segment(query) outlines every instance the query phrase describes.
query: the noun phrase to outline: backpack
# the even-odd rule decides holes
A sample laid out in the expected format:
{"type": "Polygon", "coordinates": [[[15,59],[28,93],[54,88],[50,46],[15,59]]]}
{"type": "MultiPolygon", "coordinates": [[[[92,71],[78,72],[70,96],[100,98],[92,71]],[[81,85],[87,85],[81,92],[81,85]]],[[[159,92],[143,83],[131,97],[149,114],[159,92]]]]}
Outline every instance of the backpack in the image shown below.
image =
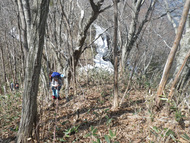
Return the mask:
{"type": "Polygon", "coordinates": [[[56,80],[54,79],[59,79],[57,80],[61,83],[58,83],[62,85],[62,84],[61,80],[62,82],[61,78],[61,74],[57,72],[53,72],[51,75],[51,83],[53,79],[56,80]]]}
{"type": "Polygon", "coordinates": [[[51,75],[52,78],[56,78],[54,77],[60,78],[61,76],[61,74],[57,72],[53,72],[51,75]]]}
{"type": "Polygon", "coordinates": [[[53,72],[51,75],[51,82],[53,78],[56,78],[61,79],[61,74],[57,72],[53,72]]]}

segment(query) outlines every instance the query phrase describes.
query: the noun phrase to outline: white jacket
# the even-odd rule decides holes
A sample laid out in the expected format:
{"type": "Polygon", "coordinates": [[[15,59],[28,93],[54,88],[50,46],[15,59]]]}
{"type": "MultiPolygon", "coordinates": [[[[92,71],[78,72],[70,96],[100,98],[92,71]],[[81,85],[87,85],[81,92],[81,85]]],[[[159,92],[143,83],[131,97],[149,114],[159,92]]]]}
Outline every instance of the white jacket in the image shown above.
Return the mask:
{"type": "Polygon", "coordinates": [[[54,87],[61,86],[62,86],[62,80],[59,78],[58,77],[56,81],[53,77],[51,84],[51,86],[56,86],[54,87]]]}

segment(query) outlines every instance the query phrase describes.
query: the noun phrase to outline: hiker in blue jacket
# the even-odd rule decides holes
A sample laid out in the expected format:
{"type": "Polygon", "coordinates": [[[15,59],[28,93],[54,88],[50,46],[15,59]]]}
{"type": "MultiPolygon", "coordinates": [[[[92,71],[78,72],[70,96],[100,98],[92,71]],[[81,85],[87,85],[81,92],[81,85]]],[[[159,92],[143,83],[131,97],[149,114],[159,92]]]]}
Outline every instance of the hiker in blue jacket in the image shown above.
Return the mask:
{"type": "Polygon", "coordinates": [[[62,100],[61,99],[59,95],[59,92],[61,88],[62,84],[61,74],[57,72],[53,72],[51,75],[51,81],[52,93],[52,97],[53,99],[57,99],[58,97],[58,100],[62,100]]]}

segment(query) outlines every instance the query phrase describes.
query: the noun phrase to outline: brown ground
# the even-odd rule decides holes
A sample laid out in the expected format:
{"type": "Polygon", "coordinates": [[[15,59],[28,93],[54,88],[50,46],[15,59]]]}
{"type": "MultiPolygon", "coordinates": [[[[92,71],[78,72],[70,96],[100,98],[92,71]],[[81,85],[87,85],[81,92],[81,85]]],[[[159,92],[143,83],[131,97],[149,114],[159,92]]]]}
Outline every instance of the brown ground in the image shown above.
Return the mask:
{"type": "MultiPolygon", "coordinates": [[[[170,143],[174,142],[189,143],[188,138],[190,135],[188,114],[186,110],[182,113],[186,115],[177,122],[176,112],[170,112],[170,115],[164,107],[160,112],[155,111],[153,107],[154,103],[153,99],[155,95],[148,93],[146,89],[139,90],[135,89],[131,90],[128,95],[123,101],[119,109],[115,110],[112,109],[113,98],[112,94],[113,86],[104,84],[103,86],[81,86],[77,95],[74,99],[71,94],[69,98],[70,100],[68,103],[62,95],[62,100],[58,100],[58,108],[55,102],[55,106],[51,105],[51,106],[39,104],[40,108],[40,121],[39,125],[40,129],[40,142],[43,143],[48,142],[52,143],[54,139],[54,132],[55,134],[56,143],[63,142],[70,143],[74,142],[79,143],[93,143],[93,141],[101,140],[102,143],[112,142],[127,143],[170,143]],[[56,126],[56,132],[54,131],[56,126]]],[[[15,108],[13,109],[1,109],[1,116],[0,121],[1,127],[0,138],[0,142],[11,141],[10,137],[15,137],[18,130],[18,125],[20,118],[20,112],[21,104],[14,104],[20,102],[19,98],[10,106],[15,108]],[[15,113],[9,117],[10,112],[15,113]]]]}

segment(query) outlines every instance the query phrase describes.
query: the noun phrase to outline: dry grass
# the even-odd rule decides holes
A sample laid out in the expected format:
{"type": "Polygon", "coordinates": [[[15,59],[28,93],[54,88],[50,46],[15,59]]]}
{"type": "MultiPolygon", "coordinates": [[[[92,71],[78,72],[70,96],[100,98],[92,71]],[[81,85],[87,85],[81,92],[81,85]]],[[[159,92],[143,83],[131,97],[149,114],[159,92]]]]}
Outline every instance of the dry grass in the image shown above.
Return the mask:
{"type": "MultiPolygon", "coordinates": [[[[185,107],[182,113],[180,108],[171,111],[168,116],[167,108],[164,108],[160,111],[154,111],[154,91],[149,91],[146,89],[131,88],[130,91],[122,103],[121,107],[118,109],[113,111],[111,110],[113,97],[113,85],[110,81],[102,82],[104,81],[98,82],[94,81],[87,84],[83,80],[78,89],[78,96],[73,97],[72,90],[69,97],[70,101],[66,102],[62,91],[61,95],[63,99],[59,101],[58,112],[55,116],[56,107],[47,105],[49,104],[44,102],[42,107],[41,101],[39,104],[40,120],[39,124],[40,130],[40,143],[49,142],[53,142],[54,131],[54,127],[56,127],[56,133],[55,131],[56,141],[54,142],[65,142],[70,143],[74,142],[79,143],[90,143],[99,140],[106,143],[109,139],[113,142],[126,143],[162,143],[183,142],[181,143],[189,142],[187,138],[190,136],[189,125],[189,116],[188,109],[185,107]],[[57,117],[57,123],[55,120],[57,117]]],[[[21,107],[21,97],[19,93],[16,93],[6,97],[1,96],[0,113],[0,128],[1,130],[0,135],[2,139],[5,139],[16,136],[20,117],[21,107]]],[[[122,98],[123,91],[120,91],[120,98],[122,98]]],[[[126,87],[124,84],[122,88],[126,87]]]]}

